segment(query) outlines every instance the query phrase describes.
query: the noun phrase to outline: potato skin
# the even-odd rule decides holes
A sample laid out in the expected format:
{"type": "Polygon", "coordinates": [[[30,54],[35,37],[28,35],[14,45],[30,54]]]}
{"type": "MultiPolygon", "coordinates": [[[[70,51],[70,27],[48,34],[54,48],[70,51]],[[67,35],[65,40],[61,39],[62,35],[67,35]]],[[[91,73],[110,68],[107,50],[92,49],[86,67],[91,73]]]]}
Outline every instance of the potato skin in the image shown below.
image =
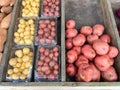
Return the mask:
{"type": "Polygon", "coordinates": [[[118,54],[119,52],[117,48],[113,46],[110,46],[110,48],[108,54],[110,58],[115,58],[118,54]]]}
{"type": "Polygon", "coordinates": [[[73,51],[74,49],[78,54],[79,56],[81,53],[81,47],[73,47],[73,51]]]}
{"type": "Polygon", "coordinates": [[[118,77],[116,72],[114,68],[112,67],[108,68],[106,71],[102,72],[101,73],[102,77],[104,80],[105,81],[106,81],[110,82],[117,81],[118,77]]]}
{"type": "Polygon", "coordinates": [[[109,35],[105,34],[101,36],[100,39],[105,42],[110,43],[111,41],[111,39],[109,35]]]}
{"type": "Polygon", "coordinates": [[[93,44],[94,41],[100,38],[96,35],[88,35],[87,37],[87,41],[89,44],[93,44]]]}
{"type": "Polygon", "coordinates": [[[105,71],[111,66],[110,61],[110,59],[108,55],[105,55],[101,56],[97,56],[94,61],[95,66],[101,71],[105,71]]]}
{"type": "Polygon", "coordinates": [[[66,27],[67,29],[71,29],[75,28],[75,27],[76,24],[74,20],[68,20],[66,23],[66,27]]]}
{"type": "Polygon", "coordinates": [[[82,54],[87,58],[91,60],[94,58],[95,58],[96,54],[93,48],[89,45],[84,45],[82,48],[82,54]]]}
{"type": "Polygon", "coordinates": [[[86,36],[92,34],[92,30],[93,32],[92,27],[88,26],[84,26],[80,29],[80,33],[85,35],[86,36]]]}
{"type": "Polygon", "coordinates": [[[73,76],[75,76],[76,72],[77,71],[75,66],[72,64],[68,64],[66,68],[67,74],[72,77],[73,76]]]}
{"type": "Polygon", "coordinates": [[[85,36],[82,34],[78,34],[77,36],[73,38],[73,44],[74,46],[79,47],[83,45],[84,45],[84,44],[86,40],[85,36]]]}
{"type": "Polygon", "coordinates": [[[100,55],[104,55],[108,53],[109,49],[109,47],[108,43],[105,42],[101,40],[97,40],[93,42],[93,47],[97,54],[100,55]]]}
{"type": "Polygon", "coordinates": [[[67,29],[65,33],[66,37],[67,38],[71,38],[75,37],[78,33],[76,29],[67,29]]]}
{"type": "Polygon", "coordinates": [[[93,34],[96,35],[101,36],[103,34],[104,30],[104,26],[100,24],[97,24],[93,26],[93,34]]]}
{"type": "Polygon", "coordinates": [[[71,38],[67,39],[66,40],[66,49],[71,49],[73,47],[73,43],[71,38]]]}
{"type": "Polygon", "coordinates": [[[93,63],[90,63],[90,67],[91,66],[93,70],[93,74],[92,81],[96,82],[100,81],[100,72],[93,63]]]}

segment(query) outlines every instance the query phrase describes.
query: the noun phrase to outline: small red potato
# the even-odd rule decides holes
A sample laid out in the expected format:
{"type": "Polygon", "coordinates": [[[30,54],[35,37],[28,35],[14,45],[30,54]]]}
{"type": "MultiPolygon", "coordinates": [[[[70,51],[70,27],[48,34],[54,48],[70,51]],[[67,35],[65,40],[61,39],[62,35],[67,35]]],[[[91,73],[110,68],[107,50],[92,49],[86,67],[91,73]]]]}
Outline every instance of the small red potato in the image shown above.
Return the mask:
{"type": "Polygon", "coordinates": [[[110,46],[108,54],[110,58],[115,58],[118,54],[119,52],[117,48],[113,46],[110,46]]]}
{"type": "Polygon", "coordinates": [[[45,60],[46,63],[48,63],[52,60],[48,57],[46,57],[45,60]]]}
{"type": "Polygon", "coordinates": [[[78,55],[76,51],[75,50],[71,50],[67,52],[67,62],[70,63],[74,63],[77,59],[78,55]]]}
{"type": "Polygon", "coordinates": [[[44,62],[40,60],[39,62],[38,60],[38,65],[41,66],[42,66],[44,62]]]}
{"type": "Polygon", "coordinates": [[[93,44],[94,41],[100,38],[96,35],[88,35],[87,37],[87,41],[89,44],[93,44]]]}
{"type": "Polygon", "coordinates": [[[79,47],[83,45],[85,43],[86,39],[84,35],[82,34],[78,34],[77,36],[73,38],[73,44],[74,46],[79,47]]]}
{"type": "Polygon", "coordinates": [[[57,71],[59,70],[54,70],[53,73],[56,77],[57,76],[59,72],[57,71]]]}
{"type": "Polygon", "coordinates": [[[39,35],[43,35],[44,33],[44,32],[41,28],[38,32],[39,35]]]}
{"type": "Polygon", "coordinates": [[[85,56],[81,55],[80,55],[76,61],[75,64],[78,68],[81,64],[85,63],[86,64],[90,63],[89,62],[89,61],[85,56]]]}
{"type": "Polygon", "coordinates": [[[55,21],[51,21],[50,25],[51,23],[51,26],[54,26],[55,28],[56,22],[55,21]]]}
{"type": "Polygon", "coordinates": [[[72,64],[68,64],[66,68],[66,71],[68,75],[72,77],[75,76],[76,72],[76,67],[72,64]]]}
{"type": "Polygon", "coordinates": [[[88,26],[84,26],[80,29],[80,33],[86,35],[84,36],[88,35],[91,35],[92,33],[92,27],[88,26]]]}
{"type": "Polygon", "coordinates": [[[97,68],[101,71],[106,71],[111,65],[110,59],[108,55],[105,55],[101,56],[97,56],[94,61],[95,64],[97,68]]]}
{"type": "Polygon", "coordinates": [[[73,51],[74,49],[78,54],[79,56],[81,53],[81,47],[73,47],[73,51]]]}
{"type": "Polygon", "coordinates": [[[70,38],[68,39],[66,39],[66,43],[65,46],[66,44],[66,49],[71,49],[73,46],[72,39],[70,38]]]}
{"type": "Polygon", "coordinates": [[[108,43],[112,42],[111,41],[111,39],[109,35],[105,34],[101,36],[100,39],[105,42],[108,43]]]}
{"type": "Polygon", "coordinates": [[[49,49],[46,49],[44,53],[45,56],[48,56],[49,54],[49,49]]]}
{"type": "Polygon", "coordinates": [[[53,50],[53,52],[58,52],[59,51],[58,47],[54,47],[53,50]]]}
{"type": "Polygon", "coordinates": [[[40,29],[42,29],[46,28],[46,24],[45,23],[41,23],[40,25],[40,29]]]}
{"type": "Polygon", "coordinates": [[[51,72],[51,70],[46,70],[45,73],[47,75],[49,75],[51,72]]]}
{"type": "Polygon", "coordinates": [[[40,66],[37,67],[37,72],[41,72],[42,71],[42,67],[40,66]]]}
{"type": "Polygon", "coordinates": [[[75,37],[78,33],[79,32],[75,29],[67,29],[65,33],[66,37],[67,38],[71,38],[75,37]]]}
{"type": "Polygon", "coordinates": [[[39,49],[40,53],[44,53],[45,49],[46,48],[42,47],[39,49]]]}
{"type": "Polygon", "coordinates": [[[50,67],[55,67],[53,66],[57,63],[54,61],[50,61],[49,64],[50,67]]]}
{"type": "Polygon", "coordinates": [[[97,54],[100,55],[104,55],[108,53],[109,49],[109,47],[108,43],[105,42],[101,40],[97,40],[93,42],[93,47],[97,54]]]}
{"type": "Polygon", "coordinates": [[[54,67],[55,70],[58,70],[59,69],[59,65],[57,64],[55,64],[54,67]]]}
{"type": "Polygon", "coordinates": [[[93,71],[92,66],[91,68],[89,64],[88,67],[83,68],[79,67],[78,70],[78,74],[81,79],[86,82],[90,82],[92,79],[93,75],[93,71]]]}
{"type": "Polygon", "coordinates": [[[68,20],[66,23],[66,27],[67,29],[71,29],[75,28],[75,27],[76,24],[74,20],[68,20]]]}
{"type": "Polygon", "coordinates": [[[93,60],[91,59],[95,58],[96,54],[93,48],[89,45],[85,45],[83,46],[81,51],[84,56],[90,60],[93,60]]]}
{"type": "Polygon", "coordinates": [[[104,30],[104,26],[100,24],[97,24],[93,26],[93,34],[96,35],[101,36],[103,34],[104,30]]]}
{"type": "Polygon", "coordinates": [[[47,77],[51,80],[54,80],[55,78],[54,74],[51,74],[47,77]]]}
{"type": "Polygon", "coordinates": [[[93,63],[90,63],[90,67],[91,66],[93,70],[93,74],[92,81],[96,82],[100,81],[100,72],[93,63]]]}
{"type": "Polygon", "coordinates": [[[55,57],[58,57],[59,55],[58,51],[57,53],[56,51],[54,54],[55,57]]]}
{"type": "Polygon", "coordinates": [[[104,80],[105,81],[110,82],[117,81],[118,77],[116,72],[114,68],[112,67],[109,68],[105,71],[101,72],[102,77],[104,80]]]}
{"type": "Polygon", "coordinates": [[[44,72],[50,69],[48,66],[42,66],[41,71],[44,72]]]}
{"type": "Polygon", "coordinates": [[[111,66],[114,64],[114,59],[110,59],[109,62],[111,66]]]}
{"type": "Polygon", "coordinates": [[[78,75],[80,74],[76,74],[75,76],[75,80],[78,82],[82,82],[82,80],[80,76],[78,75]]]}

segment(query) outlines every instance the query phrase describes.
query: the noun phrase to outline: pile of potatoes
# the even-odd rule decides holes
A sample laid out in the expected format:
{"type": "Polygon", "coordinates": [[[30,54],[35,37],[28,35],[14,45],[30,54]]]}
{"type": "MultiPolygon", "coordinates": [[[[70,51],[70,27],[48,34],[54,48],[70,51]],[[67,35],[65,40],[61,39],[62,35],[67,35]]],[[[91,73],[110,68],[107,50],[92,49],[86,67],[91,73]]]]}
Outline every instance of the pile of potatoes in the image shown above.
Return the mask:
{"type": "Polygon", "coordinates": [[[8,79],[11,80],[24,80],[28,78],[30,73],[30,69],[32,65],[33,53],[30,48],[24,47],[26,48],[21,49],[23,50],[20,49],[15,51],[15,55],[16,57],[10,59],[9,62],[10,67],[7,72],[8,76],[8,79]]]}
{"type": "Polygon", "coordinates": [[[92,81],[97,82],[101,80],[101,77],[103,81],[111,82],[113,81],[117,81],[118,79],[117,73],[114,67],[113,68],[114,61],[114,57],[115,59],[119,52],[117,48],[116,47],[111,45],[111,38],[108,34],[104,34],[105,27],[103,25],[99,24],[94,25],[93,27],[89,26],[82,26],[79,31],[79,33],[75,28],[76,24],[74,20],[68,20],[66,23],[66,50],[67,48],[66,57],[67,64],[66,69],[66,71],[69,76],[77,78],[76,79],[76,81],[83,82],[88,82],[92,81]]]}
{"type": "Polygon", "coordinates": [[[22,17],[38,17],[39,13],[40,5],[40,0],[22,0],[22,7],[23,5],[22,13],[22,17]]]}
{"type": "Polygon", "coordinates": [[[15,36],[14,41],[15,43],[19,45],[29,45],[33,44],[34,39],[34,35],[35,25],[34,20],[31,19],[29,20],[20,19],[19,22],[18,26],[18,30],[14,33],[14,38],[15,36]]]}
{"type": "Polygon", "coordinates": [[[0,0],[0,63],[2,58],[2,53],[4,49],[4,45],[6,41],[7,35],[7,31],[10,25],[11,18],[12,14],[13,7],[15,2],[15,0],[0,0]]]}

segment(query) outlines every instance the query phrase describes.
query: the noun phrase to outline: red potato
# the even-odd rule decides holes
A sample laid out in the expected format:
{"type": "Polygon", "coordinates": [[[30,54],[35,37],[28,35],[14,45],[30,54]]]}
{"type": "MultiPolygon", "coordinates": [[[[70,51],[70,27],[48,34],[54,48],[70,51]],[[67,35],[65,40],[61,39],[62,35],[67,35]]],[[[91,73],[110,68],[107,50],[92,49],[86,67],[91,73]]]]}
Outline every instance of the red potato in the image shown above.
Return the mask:
{"type": "Polygon", "coordinates": [[[37,72],[41,72],[42,71],[42,67],[40,66],[37,67],[37,72]]]}
{"type": "Polygon", "coordinates": [[[97,56],[94,61],[94,63],[99,70],[102,71],[106,71],[111,65],[110,59],[108,55],[105,55],[101,56],[97,56]]]}
{"type": "Polygon", "coordinates": [[[51,32],[51,36],[54,37],[56,36],[56,32],[51,32]]]}
{"type": "Polygon", "coordinates": [[[51,59],[53,58],[54,54],[52,53],[50,53],[49,56],[51,59]]]}
{"type": "Polygon", "coordinates": [[[110,59],[109,62],[111,66],[114,64],[114,59],[110,59]]]}
{"type": "Polygon", "coordinates": [[[49,49],[46,49],[44,53],[45,56],[48,56],[49,54],[49,49]]]}
{"type": "Polygon", "coordinates": [[[100,39],[105,42],[110,43],[111,41],[111,39],[109,35],[105,34],[101,36],[100,39]]]}
{"type": "Polygon", "coordinates": [[[55,67],[53,66],[57,63],[54,61],[50,61],[49,64],[50,67],[55,67]]]}
{"type": "Polygon", "coordinates": [[[53,50],[53,52],[58,52],[59,51],[58,47],[54,47],[53,50]]]}
{"type": "Polygon", "coordinates": [[[75,37],[78,33],[79,32],[75,29],[67,29],[65,33],[66,37],[67,38],[71,38],[75,37]]]}
{"type": "Polygon", "coordinates": [[[39,62],[38,60],[38,65],[41,66],[42,66],[44,62],[40,60],[39,62]]]}
{"type": "Polygon", "coordinates": [[[77,74],[75,76],[75,80],[78,82],[82,82],[82,81],[81,77],[77,74]]]}
{"type": "Polygon", "coordinates": [[[75,76],[76,72],[76,67],[72,64],[68,64],[66,68],[66,71],[68,75],[72,77],[75,76]]]}
{"type": "Polygon", "coordinates": [[[88,64],[89,62],[89,61],[85,56],[81,55],[80,55],[76,61],[75,64],[78,68],[81,64],[88,64]]]}
{"type": "Polygon", "coordinates": [[[41,28],[38,32],[39,35],[43,35],[44,33],[44,32],[41,28]]]}
{"type": "Polygon", "coordinates": [[[46,39],[46,43],[49,44],[53,43],[52,42],[52,40],[48,39],[46,39]]]}
{"type": "Polygon", "coordinates": [[[55,57],[58,57],[59,55],[58,51],[57,53],[56,51],[54,54],[55,57]]]}
{"type": "Polygon", "coordinates": [[[118,77],[116,72],[114,68],[112,67],[108,68],[106,71],[102,72],[101,73],[102,77],[104,80],[105,81],[110,82],[117,81],[118,77]]]}
{"type": "Polygon", "coordinates": [[[66,39],[66,43],[65,46],[66,44],[66,49],[71,49],[73,46],[72,39],[70,38],[68,39],[66,39]]]}
{"type": "Polygon", "coordinates": [[[80,29],[80,33],[86,35],[91,35],[92,33],[92,27],[88,26],[84,26],[80,29]]]}
{"type": "Polygon", "coordinates": [[[97,54],[100,55],[104,55],[108,53],[109,49],[109,47],[108,43],[105,42],[101,40],[97,40],[93,42],[93,47],[97,54]]]}
{"type": "Polygon", "coordinates": [[[58,72],[59,74],[58,70],[54,70],[53,73],[55,76],[58,76],[58,72]]]}
{"type": "Polygon", "coordinates": [[[51,70],[46,70],[45,73],[47,75],[49,75],[51,72],[51,70]]]}
{"type": "Polygon", "coordinates": [[[78,56],[76,51],[75,50],[71,50],[67,52],[67,62],[70,63],[74,63],[77,59],[78,56]]]}
{"type": "Polygon", "coordinates": [[[45,60],[46,63],[48,63],[52,60],[48,57],[46,57],[45,60]]]}
{"type": "Polygon", "coordinates": [[[93,74],[93,70],[90,66],[89,64],[88,67],[82,68],[84,67],[81,68],[80,66],[78,69],[78,75],[82,80],[86,82],[90,82],[92,80],[93,74]]]}
{"type": "Polygon", "coordinates": [[[93,60],[91,59],[95,58],[96,54],[93,48],[89,45],[85,45],[83,46],[81,51],[84,56],[90,60],[93,60]]]}
{"type": "Polygon", "coordinates": [[[89,44],[93,44],[94,41],[100,38],[96,35],[88,35],[87,37],[87,41],[89,44]]]}
{"type": "Polygon", "coordinates": [[[39,49],[40,53],[42,53],[46,50],[44,49],[46,48],[42,47],[39,49]]]}
{"type": "Polygon", "coordinates": [[[110,46],[108,54],[110,58],[115,58],[118,54],[119,52],[117,48],[113,46],[110,46]]]}
{"type": "Polygon", "coordinates": [[[93,70],[93,74],[92,81],[96,82],[100,81],[100,72],[93,63],[90,63],[90,67],[91,66],[93,70]]]}
{"type": "Polygon", "coordinates": [[[46,24],[45,23],[41,23],[40,25],[40,29],[42,29],[46,28],[46,24]]]}
{"type": "Polygon", "coordinates": [[[77,36],[73,38],[73,44],[74,46],[79,47],[83,45],[85,43],[86,39],[84,35],[82,34],[78,34],[77,36]]]}
{"type": "Polygon", "coordinates": [[[48,77],[48,79],[52,80],[56,79],[55,78],[54,74],[50,74],[48,77]]]}
{"type": "Polygon", "coordinates": [[[54,67],[55,70],[58,70],[59,69],[59,65],[57,64],[55,64],[54,67]]]}
{"type": "Polygon", "coordinates": [[[54,26],[55,28],[56,22],[55,21],[51,21],[50,25],[51,23],[51,26],[54,26]]]}
{"type": "Polygon", "coordinates": [[[97,24],[93,26],[93,35],[96,35],[101,36],[103,34],[104,30],[104,26],[100,24],[97,24]]]}
{"type": "Polygon", "coordinates": [[[42,62],[45,58],[45,56],[44,55],[40,55],[40,59],[42,62]]]}
{"type": "Polygon", "coordinates": [[[44,72],[50,69],[48,66],[42,66],[41,69],[42,72],[44,72]]]}
{"type": "Polygon", "coordinates": [[[44,75],[44,73],[43,72],[39,72],[37,73],[38,77],[42,78],[44,75]]]}
{"type": "Polygon", "coordinates": [[[75,27],[76,24],[74,20],[68,20],[66,23],[66,27],[67,29],[71,29],[75,28],[75,27]]]}
{"type": "Polygon", "coordinates": [[[53,60],[57,62],[58,62],[58,57],[53,57],[53,60]]]}
{"type": "Polygon", "coordinates": [[[75,50],[79,56],[81,53],[81,47],[73,47],[73,50],[75,50]]]}

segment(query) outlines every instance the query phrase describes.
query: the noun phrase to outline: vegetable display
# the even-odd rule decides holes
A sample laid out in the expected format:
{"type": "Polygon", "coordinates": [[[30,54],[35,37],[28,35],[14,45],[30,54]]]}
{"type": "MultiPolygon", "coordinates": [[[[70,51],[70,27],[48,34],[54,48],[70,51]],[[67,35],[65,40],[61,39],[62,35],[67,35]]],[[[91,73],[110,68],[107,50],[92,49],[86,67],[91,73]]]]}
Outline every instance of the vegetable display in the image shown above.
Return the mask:
{"type": "Polygon", "coordinates": [[[76,24],[74,20],[68,20],[66,23],[66,50],[67,48],[66,55],[66,62],[67,62],[66,66],[66,70],[67,74],[71,77],[75,77],[75,80],[80,82],[82,81],[87,82],[94,81],[96,82],[101,81],[102,78],[104,81],[108,81],[113,82],[111,81],[116,81],[118,78],[115,68],[112,66],[114,63],[114,58],[117,57],[119,51],[118,50],[115,46],[111,46],[110,43],[111,43],[111,39],[109,35],[108,34],[104,34],[105,29],[103,25],[99,24],[94,25],[93,27],[89,26],[82,26],[79,33],[75,28],[75,26],[76,24]]]}

